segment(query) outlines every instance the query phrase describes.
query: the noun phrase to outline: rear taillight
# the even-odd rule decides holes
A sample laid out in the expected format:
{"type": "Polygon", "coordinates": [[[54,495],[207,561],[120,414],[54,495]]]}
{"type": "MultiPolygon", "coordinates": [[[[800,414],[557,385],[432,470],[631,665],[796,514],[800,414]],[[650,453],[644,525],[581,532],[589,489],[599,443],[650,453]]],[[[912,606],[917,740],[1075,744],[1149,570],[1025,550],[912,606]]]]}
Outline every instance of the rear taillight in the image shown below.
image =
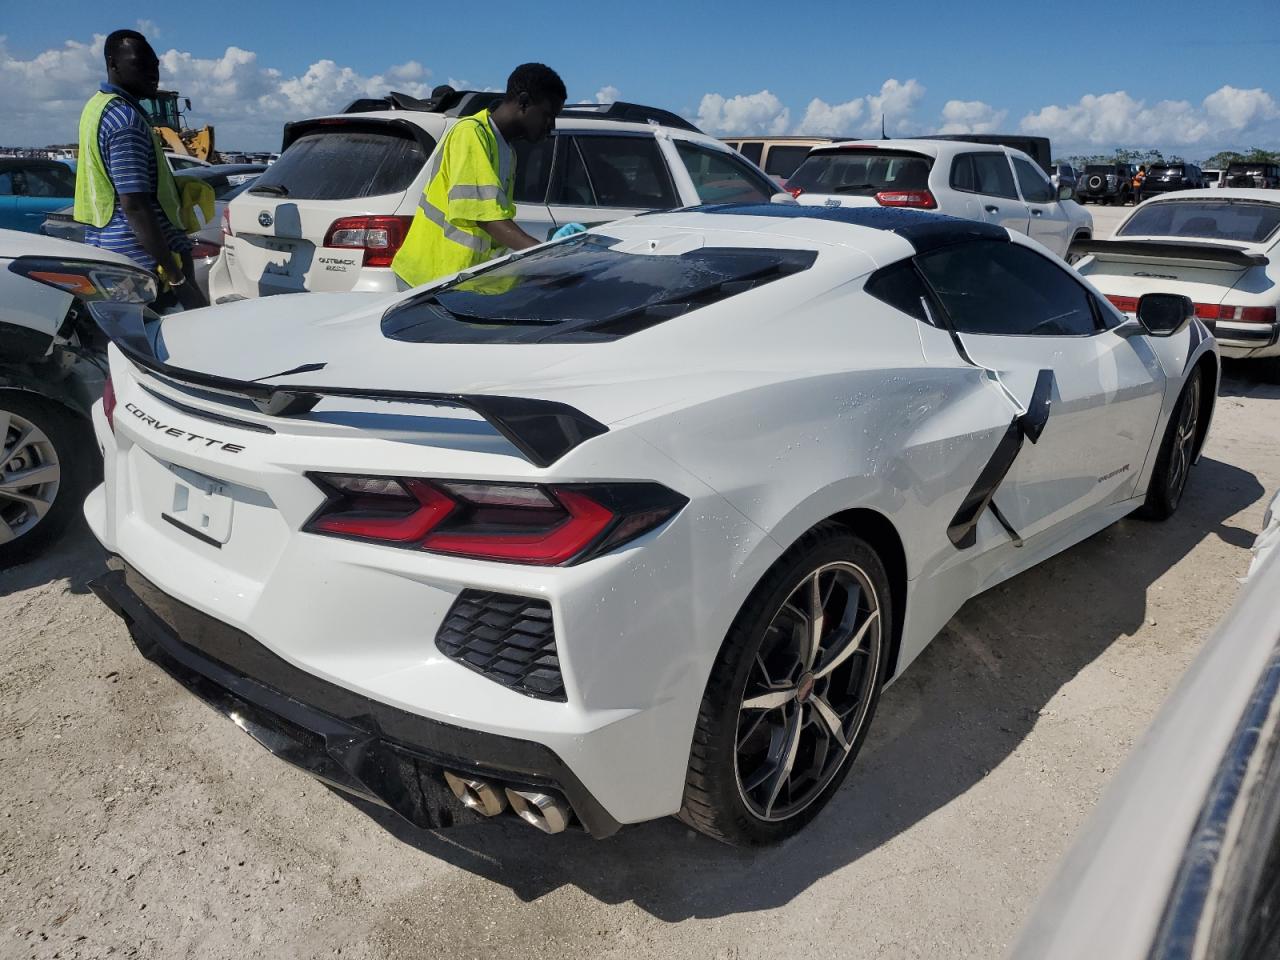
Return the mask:
{"type": "Polygon", "coordinates": [[[102,399],[104,416],[107,422],[109,428],[114,434],[114,414],[117,403],[115,392],[111,378],[109,376],[105,379],[102,399]]]}
{"type": "Polygon", "coordinates": [[[369,267],[389,267],[405,239],[412,221],[410,216],[355,216],[338,219],[331,225],[322,243],[326,247],[364,250],[363,265],[369,267]]]}
{"type": "Polygon", "coordinates": [[[230,206],[228,202],[223,208],[220,220],[221,220],[222,243],[225,245],[227,238],[234,236],[231,223],[230,206]]]}
{"type": "MultiPolygon", "coordinates": [[[[1235,305],[1194,303],[1195,316],[1202,320],[1250,323],[1273,324],[1277,322],[1277,308],[1273,306],[1261,307],[1247,307],[1235,305]]],[[[1107,299],[1119,310],[1126,313],[1137,313],[1139,298],[1129,296],[1107,295],[1107,299]]]]}
{"type": "Polygon", "coordinates": [[[221,246],[209,241],[201,240],[195,242],[191,250],[191,255],[194,260],[211,258],[218,256],[221,250],[221,246]]]}
{"type": "Polygon", "coordinates": [[[804,191],[802,187],[796,186],[785,186],[784,189],[794,198],[798,198],[804,191]]]}
{"type": "Polygon", "coordinates": [[[542,485],[406,478],[318,474],[311,477],[328,498],[304,526],[304,531],[475,559],[542,565],[559,565],[580,562],[613,549],[663,524],[683,507],[687,499],[655,483],[542,485]]]}
{"type": "Polygon", "coordinates": [[[875,199],[879,205],[890,207],[906,207],[924,209],[936,209],[938,205],[935,198],[929,190],[902,190],[898,191],[882,191],[875,194],[875,199]]]}

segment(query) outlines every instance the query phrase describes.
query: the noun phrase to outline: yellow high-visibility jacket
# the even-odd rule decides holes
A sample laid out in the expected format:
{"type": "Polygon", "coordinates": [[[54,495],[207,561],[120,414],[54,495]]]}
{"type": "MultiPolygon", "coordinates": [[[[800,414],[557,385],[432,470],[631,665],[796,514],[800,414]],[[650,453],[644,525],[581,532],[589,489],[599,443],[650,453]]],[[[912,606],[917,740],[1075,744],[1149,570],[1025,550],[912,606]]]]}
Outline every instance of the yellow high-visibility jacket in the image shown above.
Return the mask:
{"type": "Polygon", "coordinates": [[[430,160],[428,179],[407,237],[392,263],[393,272],[412,287],[481,264],[504,252],[477,223],[514,219],[516,212],[514,198],[515,154],[492,123],[488,110],[458,121],[448,132],[430,160]]]}

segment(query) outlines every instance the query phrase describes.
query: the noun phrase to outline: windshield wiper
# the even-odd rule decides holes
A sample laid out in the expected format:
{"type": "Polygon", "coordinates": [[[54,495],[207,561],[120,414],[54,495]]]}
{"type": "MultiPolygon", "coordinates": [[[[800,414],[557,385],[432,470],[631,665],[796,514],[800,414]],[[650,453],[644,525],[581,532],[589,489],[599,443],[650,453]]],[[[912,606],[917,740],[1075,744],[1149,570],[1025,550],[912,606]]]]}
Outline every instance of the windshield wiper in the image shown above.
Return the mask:
{"type": "Polygon", "coordinates": [[[845,184],[835,188],[835,193],[840,194],[852,192],[856,190],[876,189],[876,185],[871,183],[864,183],[860,184],[845,184]]]}
{"type": "Polygon", "coordinates": [[[256,194],[263,194],[283,197],[289,194],[287,187],[277,184],[269,184],[265,185],[256,185],[249,188],[248,192],[256,194]]]}

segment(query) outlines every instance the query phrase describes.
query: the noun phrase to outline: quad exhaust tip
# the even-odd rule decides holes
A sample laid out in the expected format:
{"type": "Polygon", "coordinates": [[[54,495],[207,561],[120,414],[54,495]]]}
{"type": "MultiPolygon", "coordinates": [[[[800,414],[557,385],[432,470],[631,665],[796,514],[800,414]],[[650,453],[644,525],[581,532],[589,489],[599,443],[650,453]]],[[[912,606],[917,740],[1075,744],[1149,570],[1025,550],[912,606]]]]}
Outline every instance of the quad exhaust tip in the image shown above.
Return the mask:
{"type": "Polygon", "coordinates": [[[493,817],[503,812],[507,806],[507,796],[501,789],[486,781],[464,777],[445,771],[444,775],[446,782],[455,796],[468,808],[486,817],[493,817]]]}
{"type": "Polygon", "coordinates": [[[557,834],[563,832],[568,825],[571,814],[568,804],[554,796],[537,791],[506,788],[506,797],[515,813],[527,823],[548,834],[557,834]]]}

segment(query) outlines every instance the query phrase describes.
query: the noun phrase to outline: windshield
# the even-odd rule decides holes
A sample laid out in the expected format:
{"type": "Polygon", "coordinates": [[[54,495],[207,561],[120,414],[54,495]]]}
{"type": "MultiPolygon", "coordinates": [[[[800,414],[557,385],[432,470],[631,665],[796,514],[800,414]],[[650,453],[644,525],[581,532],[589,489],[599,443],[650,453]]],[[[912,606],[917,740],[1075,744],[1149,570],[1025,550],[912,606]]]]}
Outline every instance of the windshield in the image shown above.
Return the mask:
{"type": "Polygon", "coordinates": [[[523,343],[611,341],[808,268],[816,258],[816,251],[757,248],[702,248],[675,255],[634,254],[613,250],[621,241],[604,235],[586,234],[515,257],[494,267],[415,296],[391,308],[382,319],[382,333],[392,340],[441,343],[523,343]]]}
{"type": "Polygon", "coordinates": [[[923,190],[928,188],[928,179],[934,159],[919,154],[895,150],[848,150],[810,154],[788,180],[788,188],[798,188],[808,193],[817,193],[868,196],[887,190],[923,190]]]}
{"type": "Polygon", "coordinates": [[[1280,226],[1280,204],[1246,201],[1171,201],[1142,206],[1118,232],[1116,236],[1153,236],[1221,240],[1243,243],[1261,243],[1271,238],[1280,226]]]}

